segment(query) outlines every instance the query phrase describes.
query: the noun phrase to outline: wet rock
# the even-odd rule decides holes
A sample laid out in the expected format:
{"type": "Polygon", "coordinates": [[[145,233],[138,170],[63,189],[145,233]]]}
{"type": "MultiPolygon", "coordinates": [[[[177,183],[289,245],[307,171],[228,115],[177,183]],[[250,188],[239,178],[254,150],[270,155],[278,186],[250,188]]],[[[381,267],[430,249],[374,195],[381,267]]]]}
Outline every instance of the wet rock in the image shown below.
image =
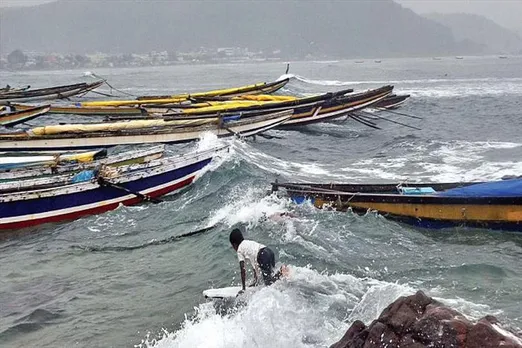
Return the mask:
{"type": "Polygon", "coordinates": [[[385,309],[378,318],[367,327],[359,320],[355,321],[342,338],[329,348],[423,348],[427,347],[440,348],[522,348],[522,336],[502,328],[497,318],[488,315],[474,324],[457,311],[442,304],[419,291],[415,295],[399,298],[385,309]]]}

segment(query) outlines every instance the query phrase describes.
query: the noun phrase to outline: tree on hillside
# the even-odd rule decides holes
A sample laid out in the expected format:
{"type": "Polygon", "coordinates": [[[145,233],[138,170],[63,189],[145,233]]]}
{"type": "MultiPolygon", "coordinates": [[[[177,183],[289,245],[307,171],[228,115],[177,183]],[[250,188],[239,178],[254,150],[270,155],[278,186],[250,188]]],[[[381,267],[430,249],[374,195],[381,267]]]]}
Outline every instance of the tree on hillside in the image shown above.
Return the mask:
{"type": "Polygon", "coordinates": [[[7,59],[8,63],[12,66],[18,67],[22,67],[26,64],[27,60],[27,56],[19,49],[12,51],[7,57],[7,59]]]}

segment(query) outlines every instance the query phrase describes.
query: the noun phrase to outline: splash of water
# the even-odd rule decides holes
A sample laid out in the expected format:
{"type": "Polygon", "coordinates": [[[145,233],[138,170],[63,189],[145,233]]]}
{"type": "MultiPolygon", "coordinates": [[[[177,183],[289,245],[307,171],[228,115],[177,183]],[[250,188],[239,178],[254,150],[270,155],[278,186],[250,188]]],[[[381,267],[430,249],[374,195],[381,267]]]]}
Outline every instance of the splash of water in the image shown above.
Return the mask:
{"type": "MultiPolygon", "coordinates": [[[[157,340],[146,339],[138,346],[144,348],[211,347],[215,348],[254,347],[323,347],[332,343],[339,339],[348,325],[344,321],[348,316],[350,310],[357,306],[362,296],[370,301],[383,297],[387,299],[393,295],[410,293],[410,288],[392,284],[378,288],[365,280],[345,274],[323,274],[306,267],[292,267],[289,280],[279,282],[270,287],[263,288],[252,295],[244,306],[237,308],[222,316],[211,303],[204,303],[195,308],[194,316],[186,319],[179,330],[175,332],[164,331],[163,337],[157,340]],[[394,288],[396,292],[388,293],[390,288],[394,288]]],[[[372,316],[375,311],[381,312],[388,304],[381,300],[366,317],[372,316]]]]}

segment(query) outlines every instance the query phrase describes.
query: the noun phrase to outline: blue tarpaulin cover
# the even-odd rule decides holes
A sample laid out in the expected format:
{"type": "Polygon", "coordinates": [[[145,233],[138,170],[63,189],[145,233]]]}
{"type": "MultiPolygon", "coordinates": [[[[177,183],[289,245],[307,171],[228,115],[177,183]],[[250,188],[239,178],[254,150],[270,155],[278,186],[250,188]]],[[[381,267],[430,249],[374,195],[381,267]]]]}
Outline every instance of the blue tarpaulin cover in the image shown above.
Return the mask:
{"type": "Polygon", "coordinates": [[[231,116],[223,117],[223,121],[226,122],[236,121],[240,119],[242,117],[239,115],[233,115],[235,116],[231,116]]]}
{"type": "Polygon", "coordinates": [[[399,187],[399,191],[401,194],[410,195],[425,195],[434,194],[437,192],[431,187],[399,187]]]}
{"type": "Polygon", "coordinates": [[[95,171],[91,170],[85,170],[75,175],[72,179],[72,183],[78,183],[92,180],[95,176],[95,171]]]}
{"type": "Polygon", "coordinates": [[[484,183],[458,188],[452,189],[439,193],[440,196],[457,197],[522,197],[522,179],[513,179],[509,180],[506,180],[484,183]]]}

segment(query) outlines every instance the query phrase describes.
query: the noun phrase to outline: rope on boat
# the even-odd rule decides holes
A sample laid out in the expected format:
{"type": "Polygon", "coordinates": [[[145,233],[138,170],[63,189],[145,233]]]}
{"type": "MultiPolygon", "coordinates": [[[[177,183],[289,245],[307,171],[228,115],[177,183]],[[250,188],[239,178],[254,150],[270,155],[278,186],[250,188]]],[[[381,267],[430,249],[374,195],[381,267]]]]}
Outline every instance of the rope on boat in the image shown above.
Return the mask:
{"type": "Polygon", "coordinates": [[[377,118],[383,120],[400,125],[405,127],[410,128],[417,130],[421,130],[420,128],[413,126],[409,125],[396,121],[380,116],[374,114],[370,114],[364,111],[360,111],[358,112],[363,114],[363,115],[358,117],[364,117],[364,115],[368,115],[367,114],[377,118]]]}
{"type": "Polygon", "coordinates": [[[207,232],[215,228],[216,224],[211,226],[205,227],[197,230],[159,240],[153,240],[149,242],[139,245],[131,246],[88,246],[74,245],[70,248],[85,250],[83,251],[98,252],[106,252],[131,251],[145,248],[151,246],[156,246],[170,243],[181,239],[187,237],[189,237],[207,232]]]}
{"type": "Polygon", "coordinates": [[[114,97],[114,95],[100,92],[92,90],[93,91],[89,91],[92,93],[108,97],[114,97]]]}
{"type": "MultiPolygon", "coordinates": [[[[112,97],[112,90],[114,90],[125,95],[133,97],[137,97],[137,96],[130,93],[125,92],[114,87],[110,84],[108,83],[107,79],[96,74],[91,72],[85,72],[84,74],[85,76],[89,76],[103,80],[103,81],[111,90],[111,95],[108,95],[112,97]]],[[[102,94],[100,93],[98,92],[98,94],[102,94]]],[[[86,93],[89,92],[88,90],[86,93]]]]}
{"type": "Polygon", "coordinates": [[[356,121],[362,124],[375,129],[381,130],[381,128],[377,126],[372,122],[368,120],[361,118],[362,117],[355,114],[351,113],[347,115],[347,116],[356,121]]]}
{"type": "Polygon", "coordinates": [[[149,201],[155,204],[157,204],[163,202],[163,200],[155,198],[145,194],[143,194],[139,192],[132,191],[124,187],[108,181],[101,176],[99,176],[98,179],[98,183],[102,186],[114,188],[136,196],[142,200],[143,201],[149,201]]]}
{"type": "Polygon", "coordinates": [[[376,108],[380,111],[388,112],[393,114],[397,114],[398,115],[412,118],[417,119],[423,119],[422,117],[414,116],[415,115],[410,115],[403,113],[383,108],[376,108]]]}

